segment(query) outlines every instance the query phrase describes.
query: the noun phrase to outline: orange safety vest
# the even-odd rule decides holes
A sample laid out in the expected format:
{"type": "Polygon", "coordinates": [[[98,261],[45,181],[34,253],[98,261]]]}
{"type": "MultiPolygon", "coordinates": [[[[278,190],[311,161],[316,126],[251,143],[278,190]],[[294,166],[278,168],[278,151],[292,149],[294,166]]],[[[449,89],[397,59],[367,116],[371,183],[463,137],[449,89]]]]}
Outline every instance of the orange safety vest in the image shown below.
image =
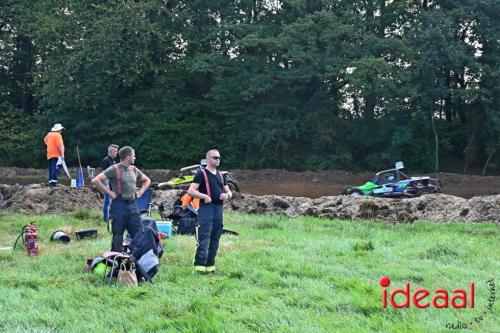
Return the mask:
{"type": "Polygon", "coordinates": [[[63,139],[61,133],[57,132],[50,132],[45,136],[44,141],[47,146],[47,160],[51,159],[52,158],[61,157],[61,154],[58,148],[58,146],[60,146],[64,147],[63,139]]]}
{"type": "Polygon", "coordinates": [[[181,198],[181,200],[182,206],[186,206],[190,204],[192,207],[198,210],[200,206],[200,199],[191,197],[190,195],[186,193],[181,198]]]}

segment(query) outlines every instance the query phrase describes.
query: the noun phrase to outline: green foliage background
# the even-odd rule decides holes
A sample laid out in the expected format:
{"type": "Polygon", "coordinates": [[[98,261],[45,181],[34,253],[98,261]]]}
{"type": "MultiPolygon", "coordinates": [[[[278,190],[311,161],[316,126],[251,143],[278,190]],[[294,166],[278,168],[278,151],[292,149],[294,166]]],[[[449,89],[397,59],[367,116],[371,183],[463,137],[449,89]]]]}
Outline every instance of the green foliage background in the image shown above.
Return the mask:
{"type": "Polygon", "coordinates": [[[68,128],[64,133],[69,163],[76,163],[76,145],[80,147],[83,163],[96,165],[103,156],[109,143],[134,146],[137,150],[139,166],[150,168],[173,168],[195,163],[210,147],[219,147],[225,159],[224,166],[231,168],[343,169],[358,171],[388,167],[401,158],[411,170],[500,173],[500,105],[499,78],[500,2],[493,0],[396,0],[390,1],[358,0],[260,1],[256,0],[164,1],[43,0],[39,1],[1,0],[0,16],[0,166],[45,167],[43,137],[56,121],[68,128]]]}

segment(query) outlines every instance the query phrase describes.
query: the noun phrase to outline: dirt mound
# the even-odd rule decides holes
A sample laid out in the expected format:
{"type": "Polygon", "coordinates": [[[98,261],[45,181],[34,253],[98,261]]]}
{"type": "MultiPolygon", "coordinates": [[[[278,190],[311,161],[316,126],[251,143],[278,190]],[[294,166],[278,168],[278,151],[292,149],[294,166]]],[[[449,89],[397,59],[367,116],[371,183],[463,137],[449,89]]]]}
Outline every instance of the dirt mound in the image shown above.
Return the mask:
{"type": "Polygon", "coordinates": [[[448,195],[441,194],[433,195],[426,195],[418,198],[404,199],[395,199],[368,197],[331,196],[314,199],[302,197],[286,197],[273,195],[257,196],[244,194],[234,196],[230,204],[233,210],[248,213],[271,214],[283,214],[293,217],[307,215],[311,216],[346,219],[360,219],[381,220],[395,222],[409,222],[417,220],[440,222],[456,221],[465,222],[480,222],[489,221],[500,222],[500,195],[477,197],[469,200],[448,195]]]}
{"type": "MultiPolygon", "coordinates": [[[[438,222],[458,221],[463,222],[477,222],[492,221],[500,223],[500,195],[475,197],[471,199],[466,199],[444,194],[425,195],[417,198],[403,199],[397,199],[366,197],[338,196],[326,196],[314,199],[303,197],[269,195],[259,196],[235,193],[233,198],[226,207],[238,212],[265,214],[284,214],[291,217],[302,216],[310,216],[347,219],[360,219],[381,220],[395,222],[409,222],[418,220],[438,222]]],[[[29,214],[62,213],[72,211],[79,204],[95,210],[101,210],[102,201],[97,194],[89,188],[75,189],[65,186],[50,188],[40,184],[24,186],[18,185],[0,185],[0,193],[3,198],[2,208],[29,214]]],[[[153,209],[157,210],[159,205],[163,203],[166,209],[170,210],[180,191],[175,190],[156,191],[153,200],[153,209]]]]}
{"type": "Polygon", "coordinates": [[[102,202],[97,193],[92,191],[90,188],[76,189],[65,186],[59,186],[54,188],[50,188],[44,185],[35,184],[33,185],[24,186],[16,185],[12,186],[6,185],[0,185],[0,192],[3,196],[2,208],[27,214],[40,214],[61,213],[73,211],[78,204],[82,205],[91,209],[100,210],[102,202]]]}
{"type": "Polygon", "coordinates": [[[181,191],[179,190],[157,190],[154,192],[153,203],[153,207],[152,205],[153,210],[158,210],[159,205],[163,203],[165,207],[165,210],[170,211],[172,208],[174,203],[178,197],[178,196],[181,191]]]}
{"type": "MultiPolygon", "coordinates": [[[[102,206],[102,200],[97,193],[89,187],[85,187],[81,189],[75,189],[67,186],[61,185],[54,188],[50,188],[45,185],[37,184],[24,186],[20,185],[0,185],[0,208],[2,208],[26,214],[39,214],[62,213],[73,211],[79,204],[94,210],[101,210],[102,206]]],[[[155,191],[153,202],[153,210],[157,210],[160,203],[164,203],[169,210],[177,198],[180,191],[174,190],[168,191],[155,191]]]]}

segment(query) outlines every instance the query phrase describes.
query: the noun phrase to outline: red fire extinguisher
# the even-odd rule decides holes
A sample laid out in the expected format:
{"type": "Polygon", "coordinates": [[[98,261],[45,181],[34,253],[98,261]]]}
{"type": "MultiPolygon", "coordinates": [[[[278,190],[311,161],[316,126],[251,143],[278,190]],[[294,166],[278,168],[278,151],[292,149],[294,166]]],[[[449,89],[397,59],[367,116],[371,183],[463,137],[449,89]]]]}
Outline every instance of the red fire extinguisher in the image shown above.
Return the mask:
{"type": "Polygon", "coordinates": [[[27,226],[26,227],[24,231],[24,244],[25,248],[28,253],[29,256],[35,256],[39,254],[38,241],[38,235],[36,231],[36,227],[34,222],[33,222],[27,226]]]}
{"type": "Polygon", "coordinates": [[[24,246],[29,256],[37,256],[39,253],[38,241],[39,239],[36,230],[35,222],[31,222],[29,225],[25,225],[22,230],[20,234],[17,238],[14,244],[13,251],[15,251],[18,242],[20,238],[23,238],[24,246]]]}

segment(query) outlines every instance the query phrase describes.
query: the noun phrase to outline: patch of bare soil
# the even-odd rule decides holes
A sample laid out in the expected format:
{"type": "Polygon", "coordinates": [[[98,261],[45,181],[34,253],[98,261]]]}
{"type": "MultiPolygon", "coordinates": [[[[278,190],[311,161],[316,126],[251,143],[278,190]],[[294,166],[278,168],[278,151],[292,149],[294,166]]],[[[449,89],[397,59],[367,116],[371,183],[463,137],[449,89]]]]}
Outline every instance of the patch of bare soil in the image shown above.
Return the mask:
{"type": "Polygon", "coordinates": [[[0,192],[3,197],[3,201],[0,207],[6,209],[27,214],[42,214],[61,213],[73,211],[78,204],[82,205],[92,209],[100,209],[102,202],[97,193],[90,188],[76,189],[62,185],[54,188],[39,184],[34,184],[25,186],[17,185],[12,186],[6,185],[0,185],[0,192]]]}

